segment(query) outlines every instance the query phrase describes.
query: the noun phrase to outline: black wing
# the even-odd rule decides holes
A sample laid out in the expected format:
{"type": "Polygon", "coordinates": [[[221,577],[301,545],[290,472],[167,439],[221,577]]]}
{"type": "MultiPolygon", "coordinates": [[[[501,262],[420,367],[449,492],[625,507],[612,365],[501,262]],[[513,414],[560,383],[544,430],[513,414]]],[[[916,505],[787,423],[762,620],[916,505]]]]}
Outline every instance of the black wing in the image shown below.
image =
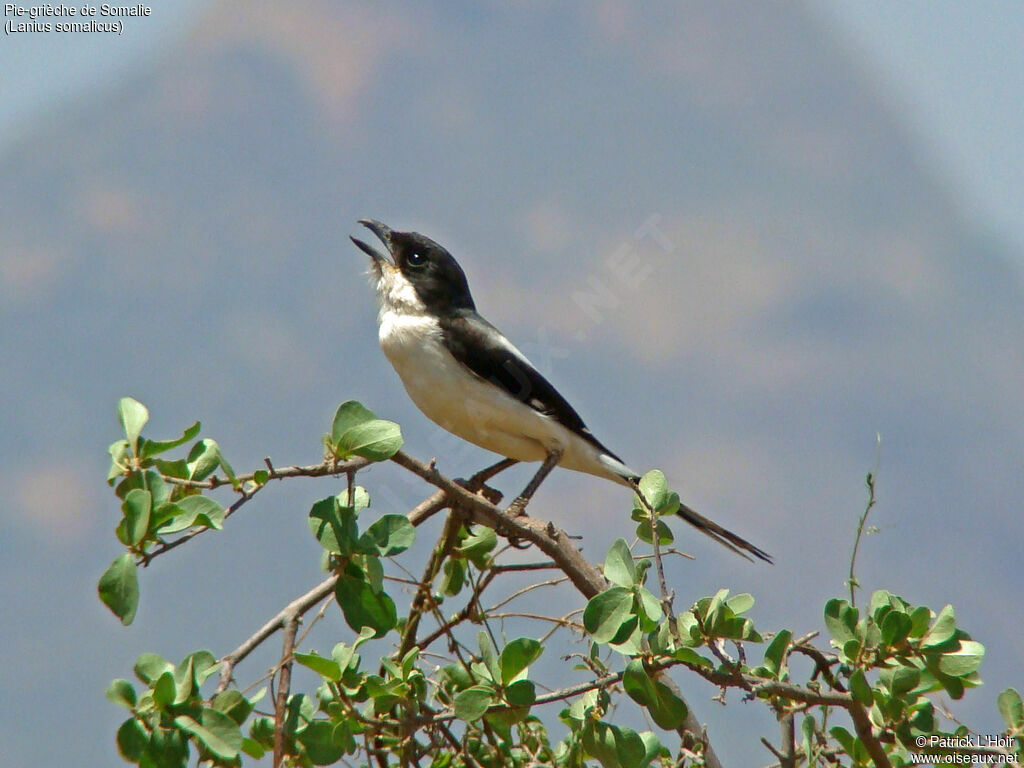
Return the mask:
{"type": "Polygon", "coordinates": [[[499,387],[507,394],[559,423],[609,456],[621,461],[594,437],[577,412],[537,369],[512,346],[496,328],[475,312],[464,311],[440,320],[444,343],[454,357],[479,377],[499,387]]]}

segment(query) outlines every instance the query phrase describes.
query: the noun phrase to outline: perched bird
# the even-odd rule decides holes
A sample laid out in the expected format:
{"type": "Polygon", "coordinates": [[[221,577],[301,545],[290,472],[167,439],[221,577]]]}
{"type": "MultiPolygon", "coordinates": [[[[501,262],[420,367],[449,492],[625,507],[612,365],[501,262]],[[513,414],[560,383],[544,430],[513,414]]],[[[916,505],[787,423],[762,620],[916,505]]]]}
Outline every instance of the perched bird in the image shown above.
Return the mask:
{"type": "MultiPolygon", "coordinates": [[[[640,474],[627,466],[592,434],[574,408],[502,333],[477,313],[463,269],[445,248],[420,233],[395,231],[377,220],[360,220],[384,244],[386,255],[354,236],[353,243],[370,256],[379,306],[379,343],[414,403],[430,419],[448,431],[476,445],[519,462],[542,461],[540,469],[508,510],[520,515],[537,488],[556,465],[608,479],[637,491],[640,474]]],[[[678,514],[697,529],[747,558],[746,552],[771,563],[769,554],[682,504],[678,514]]]]}

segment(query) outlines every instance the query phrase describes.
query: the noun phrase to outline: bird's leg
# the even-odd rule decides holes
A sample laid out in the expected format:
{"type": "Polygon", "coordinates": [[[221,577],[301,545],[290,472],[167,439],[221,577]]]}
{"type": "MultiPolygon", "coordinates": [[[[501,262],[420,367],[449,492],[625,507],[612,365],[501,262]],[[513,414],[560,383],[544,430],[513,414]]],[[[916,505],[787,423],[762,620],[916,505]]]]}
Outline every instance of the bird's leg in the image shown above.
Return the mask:
{"type": "Polygon", "coordinates": [[[467,480],[458,478],[454,481],[473,493],[481,494],[486,500],[495,505],[499,504],[502,498],[502,493],[496,489],[487,485],[487,481],[499,473],[520,462],[514,459],[506,458],[478,472],[467,480]]]}
{"type": "Polygon", "coordinates": [[[521,493],[509,506],[506,511],[510,516],[519,516],[525,514],[525,509],[530,500],[543,481],[559,462],[565,451],[556,449],[549,452],[538,471],[521,493]]]}

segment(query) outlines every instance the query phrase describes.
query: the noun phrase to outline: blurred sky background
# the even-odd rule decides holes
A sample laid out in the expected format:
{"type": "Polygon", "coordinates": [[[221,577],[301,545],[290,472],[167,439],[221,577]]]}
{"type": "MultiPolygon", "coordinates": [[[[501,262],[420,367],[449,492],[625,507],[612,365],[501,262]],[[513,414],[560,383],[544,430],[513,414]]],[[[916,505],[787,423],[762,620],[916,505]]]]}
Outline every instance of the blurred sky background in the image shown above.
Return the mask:
{"type": "MultiPolygon", "coordinates": [[[[961,624],[988,647],[983,686],[952,708],[983,734],[1001,730],[994,697],[1003,687],[1024,685],[1020,587],[1024,388],[1021,287],[1024,268],[1024,8],[1017,2],[618,3],[216,3],[182,0],[154,5],[152,17],[126,20],[124,36],[24,34],[0,42],[0,381],[6,398],[0,422],[5,661],[0,668],[0,709],[7,765],[111,765],[121,711],[103,699],[103,688],[148,650],[176,659],[200,646],[222,655],[317,577],[318,549],[303,520],[309,504],[338,486],[327,481],[269,492],[219,534],[207,534],[141,573],[142,605],[134,626],[123,629],[95,598],[95,581],[116,553],[118,505],[104,484],[107,445],[118,437],[116,398],[131,393],[154,412],[148,435],[166,439],[199,418],[239,470],[275,463],[312,463],[336,403],[354,397],[403,426],[409,451],[457,477],[486,463],[486,454],[448,440],[415,411],[379,351],[364,258],[346,240],[361,216],[420,230],[449,246],[466,270],[478,304],[563,390],[597,434],[634,467],[661,467],[688,502],[776,555],[775,567],[752,566],[677,527],[682,546],[699,559],[671,567],[680,604],[723,587],[755,593],[758,627],[818,630],[823,601],[841,594],[866,471],[877,465],[879,500],[858,564],[865,591],[886,587],[917,604],[954,604],[961,624]]],[[[532,507],[584,539],[585,551],[596,560],[627,526],[628,495],[591,477],[556,472],[532,507]]],[[[727,763],[770,763],[757,737],[777,733],[769,717],[734,699],[725,709],[708,700],[716,691],[684,679],[684,689],[727,763]]],[[[403,511],[428,493],[389,467],[363,477],[381,511],[403,511]]],[[[319,647],[349,635],[337,616],[319,647]]],[[[263,670],[256,661],[237,673],[252,680],[263,670]]]]}

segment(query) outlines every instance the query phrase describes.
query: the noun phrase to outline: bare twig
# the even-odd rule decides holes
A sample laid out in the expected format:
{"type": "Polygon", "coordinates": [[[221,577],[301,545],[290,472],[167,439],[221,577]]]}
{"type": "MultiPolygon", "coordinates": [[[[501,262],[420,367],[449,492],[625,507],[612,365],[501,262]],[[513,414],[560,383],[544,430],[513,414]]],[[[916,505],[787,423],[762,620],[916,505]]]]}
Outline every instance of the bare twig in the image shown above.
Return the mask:
{"type": "Polygon", "coordinates": [[[226,689],[232,678],[234,667],[277,630],[286,626],[289,621],[296,620],[332,593],[338,577],[333,574],[308,592],[292,601],[235,649],[221,659],[221,668],[216,693],[219,693],[226,689]]]}
{"type": "Polygon", "coordinates": [[[402,659],[415,644],[418,627],[427,601],[432,601],[431,590],[433,582],[439,572],[455,541],[461,524],[461,517],[454,511],[448,516],[443,530],[429,558],[417,591],[410,607],[409,616],[402,637],[398,653],[398,659],[402,659]]]}
{"type": "Polygon", "coordinates": [[[853,721],[857,736],[863,743],[873,761],[876,768],[891,768],[891,764],[881,744],[873,734],[871,722],[866,711],[859,702],[851,701],[847,708],[853,721]]]}
{"type": "Polygon", "coordinates": [[[296,613],[287,618],[285,622],[281,661],[275,705],[274,750],[273,767],[278,768],[283,764],[285,741],[285,726],[286,708],[290,687],[291,670],[293,659],[294,644],[299,618],[296,613]]]}
{"type": "Polygon", "coordinates": [[[779,758],[781,768],[796,768],[795,726],[793,713],[789,712],[782,716],[780,723],[781,737],[781,754],[777,752],[776,754],[779,758]]]}
{"type": "MultiPolygon", "coordinates": [[[[365,459],[357,459],[345,462],[326,461],[317,465],[274,468],[267,457],[265,461],[268,467],[268,479],[282,479],[294,477],[318,477],[345,474],[351,476],[358,470],[371,463],[365,459]]],[[[162,544],[152,551],[143,553],[138,563],[146,567],[157,557],[178,547],[210,529],[203,527],[191,529],[178,538],[162,544]]],[[[267,485],[257,485],[246,490],[243,485],[254,478],[255,473],[237,476],[239,498],[228,507],[225,513],[226,520],[267,485]]],[[[210,490],[232,483],[214,476],[202,481],[187,480],[166,475],[161,475],[164,481],[172,485],[204,490],[210,490]]]]}
{"type": "Polygon", "coordinates": [[[566,582],[566,577],[562,577],[540,582],[536,582],[514,592],[507,596],[483,612],[488,615],[511,602],[517,598],[539,588],[554,586],[566,582]]]}
{"type": "Polygon", "coordinates": [[[391,460],[432,484],[446,491],[453,500],[464,504],[472,518],[506,534],[533,543],[559,565],[578,589],[589,599],[605,589],[606,583],[601,573],[588,562],[570,543],[566,533],[541,520],[524,516],[507,516],[501,509],[449,479],[433,468],[400,451],[391,460]]]}
{"type": "MultiPolygon", "coordinates": [[[[273,479],[278,480],[295,477],[317,477],[337,475],[358,471],[372,463],[368,460],[360,458],[340,462],[328,459],[316,465],[298,466],[274,467],[268,457],[263,460],[268,468],[268,480],[273,479]]],[[[215,475],[201,481],[189,480],[166,475],[161,476],[168,484],[203,490],[215,489],[233,483],[215,475]]],[[[256,472],[236,476],[235,480],[238,485],[253,481],[256,472]]]]}
{"type": "Polygon", "coordinates": [[[875,470],[866,475],[866,485],[868,489],[869,495],[865,510],[859,519],[850,561],[849,575],[847,582],[850,593],[850,602],[851,606],[855,605],[855,589],[859,586],[855,576],[855,564],[861,539],[864,532],[866,521],[871,510],[876,503],[875,490],[875,479],[880,461],[881,435],[876,432],[876,443],[877,449],[875,470]]]}
{"type": "MultiPolygon", "coordinates": [[[[425,465],[400,450],[391,460],[448,493],[451,498],[464,504],[468,514],[478,521],[503,533],[531,542],[555,562],[582,595],[588,600],[607,588],[607,583],[600,571],[585,559],[575,547],[567,534],[550,523],[526,516],[508,517],[500,509],[445,477],[432,466],[425,465]]],[[[691,709],[687,704],[688,713],[684,728],[703,744],[705,764],[710,768],[721,768],[721,763],[691,709]]],[[[585,686],[580,692],[590,689],[585,686]]]]}

